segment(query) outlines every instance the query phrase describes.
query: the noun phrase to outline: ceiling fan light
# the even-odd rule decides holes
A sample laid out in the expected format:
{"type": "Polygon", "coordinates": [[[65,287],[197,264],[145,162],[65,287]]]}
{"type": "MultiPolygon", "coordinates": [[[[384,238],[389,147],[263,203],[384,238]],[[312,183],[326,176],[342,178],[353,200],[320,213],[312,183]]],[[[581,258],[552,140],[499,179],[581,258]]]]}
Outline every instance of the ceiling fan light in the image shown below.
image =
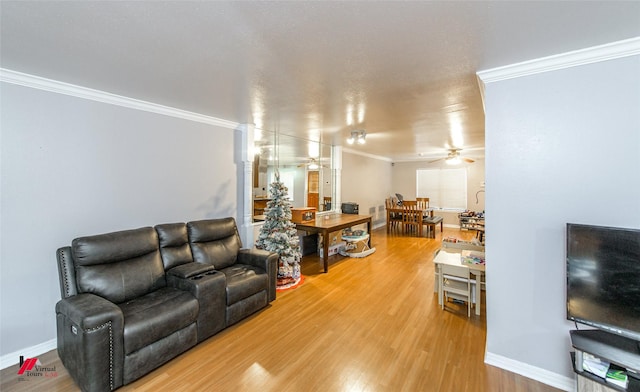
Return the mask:
{"type": "Polygon", "coordinates": [[[319,165],[315,163],[312,163],[308,165],[308,168],[311,170],[315,170],[319,169],[319,165]]]}
{"type": "Polygon", "coordinates": [[[350,137],[347,139],[347,143],[351,145],[357,142],[359,144],[365,144],[366,142],[366,132],[363,130],[353,130],[355,131],[351,131],[350,137]]]}
{"type": "Polygon", "coordinates": [[[456,165],[460,163],[461,163],[459,157],[455,156],[456,157],[452,157],[446,158],[446,163],[450,165],[456,165]]]}

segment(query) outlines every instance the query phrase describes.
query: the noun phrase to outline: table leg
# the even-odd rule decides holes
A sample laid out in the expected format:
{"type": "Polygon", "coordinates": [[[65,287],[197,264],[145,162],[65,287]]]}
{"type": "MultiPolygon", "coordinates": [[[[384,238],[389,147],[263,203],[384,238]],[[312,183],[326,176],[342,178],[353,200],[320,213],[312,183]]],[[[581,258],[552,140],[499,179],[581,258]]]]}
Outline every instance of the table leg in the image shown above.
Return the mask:
{"type": "Polygon", "coordinates": [[[390,212],[388,209],[386,212],[386,220],[387,226],[386,224],[387,233],[391,232],[390,231],[391,221],[390,212]]]}
{"type": "Polygon", "coordinates": [[[324,269],[324,273],[328,273],[328,261],[329,241],[329,234],[326,230],[322,232],[323,238],[323,257],[324,269]]]}
{"type": "Polygon", "coordinates": [[[441,269],[439,264],[435,264],[438,271],[438,304],[441,306],[443,302],[443,289],[442,285],[443,283],[443,279],[441,269]]]}
{"type": "Polygon", "coordinates": [[[475,275],[476,287],[476,305],[475,303],[476,309],[476,315],[480,316],[481,312],[481,273],[473,272],[474,277],[475,275]]]}

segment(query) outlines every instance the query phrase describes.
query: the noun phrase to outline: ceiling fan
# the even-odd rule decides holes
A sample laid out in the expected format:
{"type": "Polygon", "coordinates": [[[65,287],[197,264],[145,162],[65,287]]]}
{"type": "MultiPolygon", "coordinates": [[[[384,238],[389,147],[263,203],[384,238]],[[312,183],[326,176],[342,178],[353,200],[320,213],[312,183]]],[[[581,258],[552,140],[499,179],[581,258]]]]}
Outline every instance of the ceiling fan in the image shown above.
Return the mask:
{"type": "Polygon", "coordinates": [[[462,160],[468,163],[476,162],[472,159],[460,156],[461,148],[449,148],[447,157],[441,158],[434,160],[430,161],[429,163],[437,162],[444,159],[446,163],[453,165],[461,163],[462,160]]]}
{"type": "Polygon", "coordinates": [[[298,167],[305,167],[305,166],[310,170],[317,170],[322,167],[326,167],[326,165],[321,165],[318,159],[310,157],[307,162],[299,164],[298,167]]]}

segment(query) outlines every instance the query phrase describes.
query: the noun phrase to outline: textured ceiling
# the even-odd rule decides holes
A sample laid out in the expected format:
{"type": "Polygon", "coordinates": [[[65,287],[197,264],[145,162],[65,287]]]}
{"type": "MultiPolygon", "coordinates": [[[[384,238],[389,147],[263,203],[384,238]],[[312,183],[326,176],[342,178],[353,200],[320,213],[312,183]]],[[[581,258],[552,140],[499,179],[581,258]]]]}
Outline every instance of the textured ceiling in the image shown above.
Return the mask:
{"type": "Polygon", "coordinates": [[[253,123],[263,129],[342,145],[352,129],[367,129],[367,144],[351,148],[397,161],[445,156],[445,147],[463,147],[465,156],[482,157],[484,153],[484,113],[475,75],[477,71],[640,36],[640,2],[479,2],[334,2],[92,1],[1,1],[1,67],[242,123],[253,123]]]}

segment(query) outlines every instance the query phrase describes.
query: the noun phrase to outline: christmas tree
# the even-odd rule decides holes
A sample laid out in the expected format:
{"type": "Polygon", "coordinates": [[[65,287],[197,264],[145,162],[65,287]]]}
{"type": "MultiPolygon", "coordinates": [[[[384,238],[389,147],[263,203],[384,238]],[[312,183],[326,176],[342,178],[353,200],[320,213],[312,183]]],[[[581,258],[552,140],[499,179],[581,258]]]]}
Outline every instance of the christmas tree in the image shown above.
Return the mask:
{"type": "Polygon", "coordinates": [[[291,222],[291,204],[288,197],[288,190],[280,180],[278,172],[274,182],[270,184],[270,194],[271,200],[267,202],[265,213],[265,220],[255,244],[257,248],[275,252],[280,255],[277,279],[277,288],[281,289],[293,287],[300,283],[301,277],[299,261],[300,263],[301,255],[299,241],[295,224],[291,222]]]}

